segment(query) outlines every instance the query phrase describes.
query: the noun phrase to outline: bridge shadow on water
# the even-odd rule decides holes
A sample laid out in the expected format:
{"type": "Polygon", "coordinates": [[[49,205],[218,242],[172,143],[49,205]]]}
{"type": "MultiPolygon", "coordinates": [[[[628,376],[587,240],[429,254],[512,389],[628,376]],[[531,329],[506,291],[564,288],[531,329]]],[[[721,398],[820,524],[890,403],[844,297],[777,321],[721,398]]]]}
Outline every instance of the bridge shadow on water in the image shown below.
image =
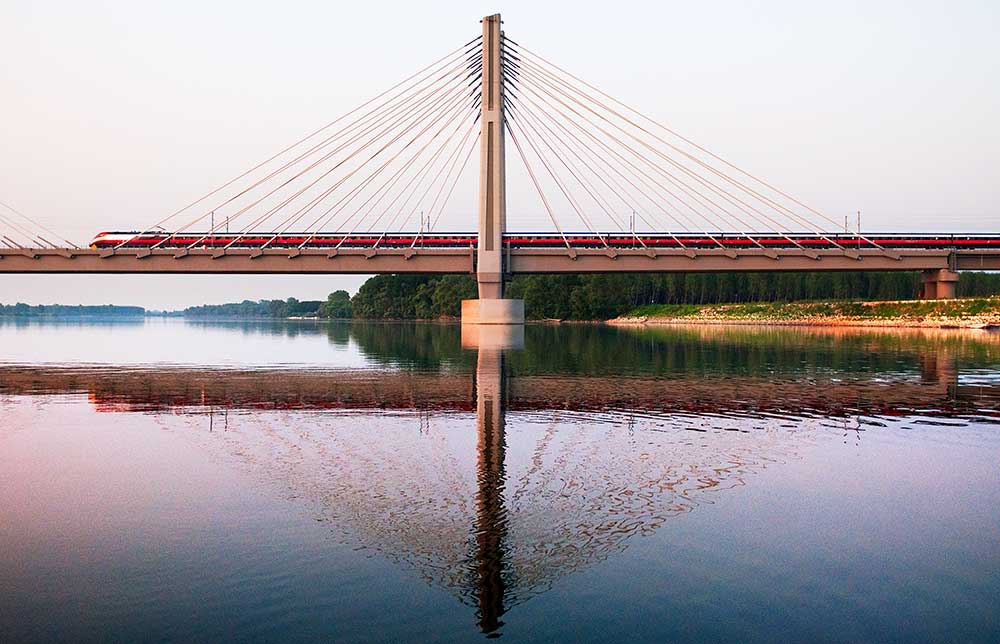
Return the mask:
{"type": "Polygon", "coordinates": [[[445,324],[291,324],[258,322],[204,323],[248,335],[326,336],[332,345],[359,349],[370,365],[359,369],[0,366],[0,395],[85,395],[99,413],[147,413],[162,425],[230,458],[314,512],[339,538],[360,544],[416,571],[428,584],[447,590],[473,609],[481,632],[498,635],[507,611],[551,588],[559,580],[624,550],[631,539],[649,534],[733,488],[743,486],[769,466],[790,460],[825,432],[862,446],[864,433],[894,423],[909,426],[1000,422],[1000,384],[990,376],[1000,364],[1000,338],[991,334],[724,327],[615,328],[599,326],[528,326],[522,334],[477,337],[445,324]]]}

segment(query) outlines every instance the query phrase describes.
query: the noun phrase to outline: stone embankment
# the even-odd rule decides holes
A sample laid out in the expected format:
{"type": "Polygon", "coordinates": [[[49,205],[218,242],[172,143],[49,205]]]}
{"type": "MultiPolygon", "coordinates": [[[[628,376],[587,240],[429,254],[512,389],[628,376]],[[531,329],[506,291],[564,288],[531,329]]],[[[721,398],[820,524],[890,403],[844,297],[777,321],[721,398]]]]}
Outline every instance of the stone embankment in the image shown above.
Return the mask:
{"type": "Polygon", "coordinates": [[[608,322],[614,325],[712,324],[739,324],[797,326],[838,326],[983,329],[1000,328],[1000,297],[945,300],[866,302],[857,301],[777,302],[734,304],[688,305],[650,305],[639,307],[625,315],[608,322]]]}

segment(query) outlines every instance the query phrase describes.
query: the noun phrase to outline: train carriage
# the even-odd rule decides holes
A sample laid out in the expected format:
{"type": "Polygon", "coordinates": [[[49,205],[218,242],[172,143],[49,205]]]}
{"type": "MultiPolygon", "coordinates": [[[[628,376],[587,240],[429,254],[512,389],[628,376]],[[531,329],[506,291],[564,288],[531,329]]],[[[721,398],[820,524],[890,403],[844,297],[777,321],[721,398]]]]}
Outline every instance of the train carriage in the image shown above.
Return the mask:
{"type": "MultiPolygon", "coordinates": [[[[893,235],[870,233],[861,235],[843,234],[766,233],[749,235],[737,233],[604,233],[600,234],[575,232],[564,234],[517,232],[504,235],[504,242],[511,248],[555,248],[569,246],[573,248],[682,248],[705,249],[722,247],[735,250],[760,248],[783,249],[805,248],[814,249],[861,248],[914,249],[991,249],[1000,247],[1000,235],[966,234],[893,235]]],[[[385,234],[357,233],[353,234],[288,232],[283,234],[258,232],[246,234],[229,233],[187,232],[173,234],[162,232],[113,231],[98,233],[89,244],[92,249],[120,248],[257,248],[263,247],[282,248],[437,248],[476,247],[478,236],[468,233],[401,233],[385,234]]]]}

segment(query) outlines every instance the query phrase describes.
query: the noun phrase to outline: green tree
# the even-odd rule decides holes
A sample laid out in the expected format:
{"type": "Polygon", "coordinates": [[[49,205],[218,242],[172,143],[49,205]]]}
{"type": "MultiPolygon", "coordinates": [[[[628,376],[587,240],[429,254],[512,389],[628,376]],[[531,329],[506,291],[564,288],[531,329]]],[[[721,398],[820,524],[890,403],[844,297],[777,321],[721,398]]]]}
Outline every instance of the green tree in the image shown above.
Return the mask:
{"type": "Polygon", "coordinates": [[[348,292],[344,290],[338,290],[329,294],[327,300],[321,304],[318,310],[319,317],[337,319],[347,319],[353,317],[353,310],[350,296],[348,292]]]}
{"type": "Polygon", "coordinates": [[[448,316],[457,318],[461,313],[461,304],[462,300],[477,298],[477,282],[468,275],[448,275],[437,280],[431,295],[434,317],[448,316]]]}

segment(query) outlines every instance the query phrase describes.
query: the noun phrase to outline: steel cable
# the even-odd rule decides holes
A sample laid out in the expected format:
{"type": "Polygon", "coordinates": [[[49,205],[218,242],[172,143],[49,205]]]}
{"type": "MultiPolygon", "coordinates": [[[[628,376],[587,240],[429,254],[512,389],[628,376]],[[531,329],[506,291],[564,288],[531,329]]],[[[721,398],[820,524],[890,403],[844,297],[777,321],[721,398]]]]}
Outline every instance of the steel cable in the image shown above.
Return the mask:
{"type": "Polygon", "coordinates": [[[445,55],[384,91],[288,146],[218,187],[179,209],[145,230],[116,246],[116,249],[126,245],[137,237],[147,234],[158,228],[175,217],[251,174],[269,163],[359,111],[390,93],[445,61],[450,61],[454,56],[464,54],[472,45],[480,40],[481,36],[445,55]]]}
{"type": "MultiPolygon", "coordinates": [[[[665,140],[588,95],[573,84],[562,79],[529,60],[523,59],[527,64],[531,65],[559,81],[566,87],[620,118],[714,174],[751,195],[756,199],[812,229],[815,234],[833,245],[846,250],[842,245],[832,239],[807,219],[785,206],[708,164],[673,144],[665,140]]],[[[830,218],[746,171],[738,167],[699,145],[602,91],[525,48],[521,48],[540,61],[556,69],[589,88],[704,153],[766,187],[777,194],[806,209],[836,226],[839,225],[830,218]]],[[[859,233],[860,237],[877,248],[882,248],[878,244],[859,233]]]]}

